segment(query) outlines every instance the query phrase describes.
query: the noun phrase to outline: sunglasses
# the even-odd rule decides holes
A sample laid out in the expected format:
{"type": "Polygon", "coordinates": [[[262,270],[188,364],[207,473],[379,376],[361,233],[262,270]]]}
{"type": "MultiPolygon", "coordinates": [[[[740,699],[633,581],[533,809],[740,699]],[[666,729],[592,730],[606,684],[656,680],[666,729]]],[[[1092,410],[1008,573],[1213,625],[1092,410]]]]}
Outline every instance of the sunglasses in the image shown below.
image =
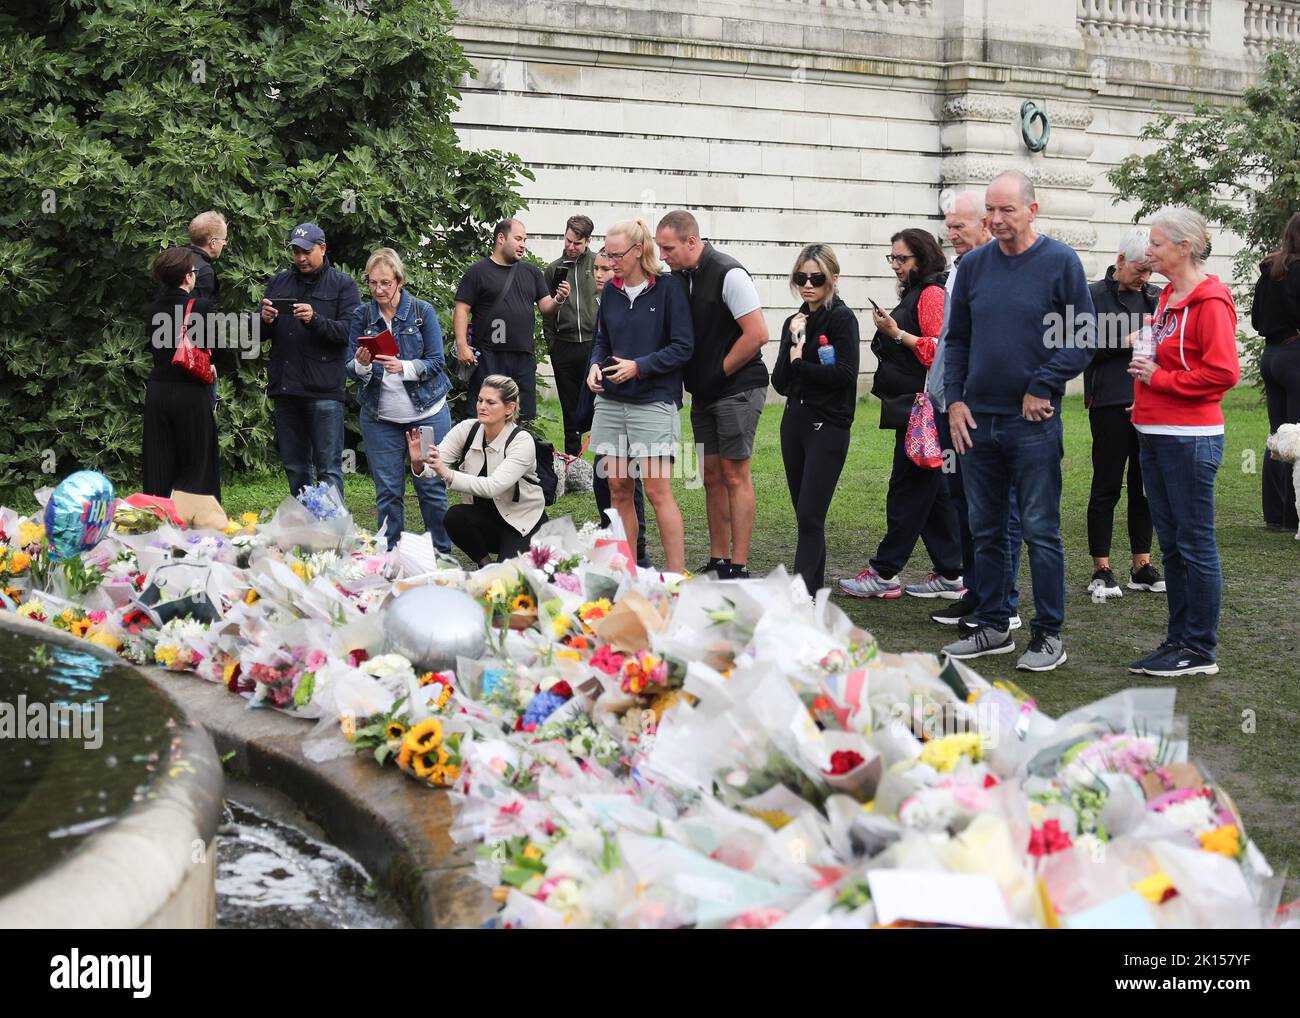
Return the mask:
{"type": "Polygon", "coordinates": [[[820,272],[811,273],[795,272],[792,277],[795,285],[801,287],[808,283],[816,287],[821,287],[827,282],[827,274],[820,272]]]}

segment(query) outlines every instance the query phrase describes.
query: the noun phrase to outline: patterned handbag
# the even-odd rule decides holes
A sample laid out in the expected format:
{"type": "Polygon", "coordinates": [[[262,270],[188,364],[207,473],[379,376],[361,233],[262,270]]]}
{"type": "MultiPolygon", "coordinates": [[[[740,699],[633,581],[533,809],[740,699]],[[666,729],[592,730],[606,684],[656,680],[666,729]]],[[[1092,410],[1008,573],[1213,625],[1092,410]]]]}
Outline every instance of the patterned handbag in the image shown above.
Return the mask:
{"type": "Polygon", "coordinates": [[[923,469],[940,469],[944,463],[932,404],[929,398],[924,392],[916,393],[909,418],[904,443],[905,453],[912,462],[923,469]]]}

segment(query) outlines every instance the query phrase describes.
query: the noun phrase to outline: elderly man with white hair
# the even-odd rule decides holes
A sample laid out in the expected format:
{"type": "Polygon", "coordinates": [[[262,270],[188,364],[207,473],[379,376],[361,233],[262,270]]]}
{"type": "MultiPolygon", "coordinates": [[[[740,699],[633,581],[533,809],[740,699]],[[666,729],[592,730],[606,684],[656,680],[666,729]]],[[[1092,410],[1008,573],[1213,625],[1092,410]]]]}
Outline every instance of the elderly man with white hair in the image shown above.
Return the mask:
{"type": "Polygon", "coordinates": [[[1143,487],[1137,433],[1129,417],[1134,395],[1133,381],[1128,371],[1132,353],[1128,338],[1142,327],[1145,315],[1154,314],[1160,292],[1148,282],[1152,271],[1146,258],[1149,230],[1134,226],[1121,237],[1115,263],[1107,269],[1105,278],[1089,285],[1097,315],[1097,349],[1084,375],[1085,397],[1091,427],[1093,475],[1087,513],[1088,544],[1094,570],[1088,589],[1097,600],[1123,595],[1111,566],[1110,555],[1114,516],[1127,470],[1127,525],[1131,558],[1129,589],[1164,592],[1166,583],[1151,562],[1153,526],[1143,487]]]}

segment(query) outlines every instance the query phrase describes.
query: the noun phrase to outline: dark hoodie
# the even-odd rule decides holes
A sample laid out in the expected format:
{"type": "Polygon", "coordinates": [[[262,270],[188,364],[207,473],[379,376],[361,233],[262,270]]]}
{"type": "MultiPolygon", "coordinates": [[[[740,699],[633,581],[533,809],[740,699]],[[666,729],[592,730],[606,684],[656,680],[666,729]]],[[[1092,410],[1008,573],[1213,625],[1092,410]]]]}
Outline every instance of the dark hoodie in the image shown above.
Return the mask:
{"type": "Polygon", "coordinates": [[[1134,394],[1132,377],[1128,373],[1132,350],[1125,343],[1127,336],[1141,327],[1143,314],[1154,314],[1159,298],[1159,289],[1146,283],[1140,291],[1123,291],[1114,278],[1115,268],[1112,264],[1107,270],[1105,278],[1089,286],[1097,316],[1097,350],[1084,372],[1085,403],[1088,408],[1132,405],[1134,394]]]}
{"type": "Polygon", "coordinates": [[[1235,385],[1241,376],[1236,344],[1237,312],[1229,289],[1217,276],[1208,275],[1181,304],[1169,306],[1172,283],[1162,289],[1155,322],[1157,368],[1149,384],[1135,382],[1135,404],[1132,420],[1139,430],[1164,427],[1205,429],[1199,433],[1222,433],[1224,419],[1220,403],[1224,393],[1235,385]]]}
{"type": "MultiPolygon", "coordinates": [[[[779,348],[772,374],[772,385],[778,393],[802,405],[809,414],[845,429],[852,427],[856,407],[860,349],[859,325],[856,315],[837,294],[807,319],[803,357],[791,363],[790,350],[793,342],[790,330],[792,316],[783,323],[779,348]],[[824,334],[837,355],[834,365],[822,365],[818,354],[819,340],[824,334]]],[[[809,314],[806,302],[797,313],[809,314]]]]}

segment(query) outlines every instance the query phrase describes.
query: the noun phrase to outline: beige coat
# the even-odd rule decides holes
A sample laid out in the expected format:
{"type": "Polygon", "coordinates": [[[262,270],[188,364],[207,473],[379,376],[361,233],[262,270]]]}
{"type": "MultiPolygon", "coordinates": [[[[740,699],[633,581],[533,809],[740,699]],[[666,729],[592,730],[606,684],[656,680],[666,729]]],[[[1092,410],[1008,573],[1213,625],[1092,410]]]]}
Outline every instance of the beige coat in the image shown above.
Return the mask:
{"type": "MultiPolygon", "coordinates": [[[[476,422],[472,418],[456,424],[438,445],[441,459],[451,470],[449,489],[472,497],[491,498],[504,520],[522,535],[531,533],[545,509],[544,493],[536,479],[536,448],[530,434],[519,435],[506,449],[506,442],[518,425],[507,424],[492,442],[486,444],[487,476],[479,476],[484,463],[485,430],[480,426],[471,448],[465,448],[469,433],[476,422]],[[519,498],[514,500],[517,482],[519,498]]],[[[434,477],[434,472],[426,464],[417,476],[434,477]]]]}

